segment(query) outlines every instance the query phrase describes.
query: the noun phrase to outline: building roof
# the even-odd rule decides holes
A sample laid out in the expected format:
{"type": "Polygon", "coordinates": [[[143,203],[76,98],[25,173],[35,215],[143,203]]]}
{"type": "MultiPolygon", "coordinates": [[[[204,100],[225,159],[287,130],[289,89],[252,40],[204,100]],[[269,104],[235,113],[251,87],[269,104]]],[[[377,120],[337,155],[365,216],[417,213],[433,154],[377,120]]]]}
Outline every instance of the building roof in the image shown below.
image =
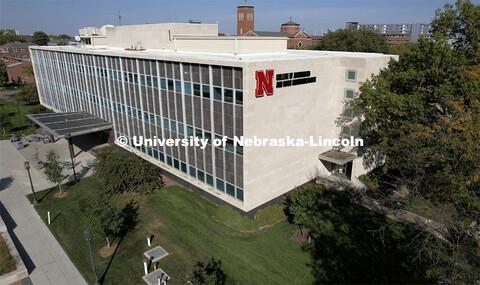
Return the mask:
{"type": "Polygon", "coordinates": [[[35,46],[35,44],[31,43],[13,42],[9,43],[7,43],[3,45],[0,46],[0,48],[26,48],[31,46],[35,46]]]}
{"type": "Polygon", "coordinates": [[[242,67],[244,63],[272,61],[295,60],[303,59],[326,58],[336,57],[353,58],[367,58],[390,57],[395,57],[392,55],[387,55],[376,53],[341,52],[331,51],[285,50],[284,52],[266,53],[268,52],[260,53],[236,54],[232,53],[194,52],[166,50],[152,49],[147,49],[143,51],[128,51],[122,48],[99,46],[95,47],[78,45],[76,46],[44,46],[32,47],[33,50],[39,49],[63,52],[68,52],[86,54],[114,56],[129,58],[136,58],[158,60],[167,60],[185,62],[192,62],[209,64],[214,60],[219,64],[242,67]]]}
{"type": "Polygon", "coordinates": [[[300,24],[294,22],[290,20],[290,21],[283,24],[282,25],[282,26],[287,25],[300,26],[300,24]]]}
{"type": "Polygon", "coordinates": [[[100,118],[82,111],[80,112],[54,113],[36,114],[29,114],[26,116],[45,130],[58,138],[62,138],[67,137],[70,133],[71,137],[100,131],[110,129],[112,128],[112,124],[100,118]]]}
{"type": "Polygon", "coordinates": [[[338,165],[343,165],[355,159],[355,155],[341,151],[334,150],[330,150],[328,151],[323,153],[319,155],[319,159],[322,160],[326,161],[331,162],[338,165]]]}
{"type": "Polygon", "coordinates": [[[283,32],[279,32],[265,31],[252,31],[260,37],[291,37],[291,36],[283,32]]]}

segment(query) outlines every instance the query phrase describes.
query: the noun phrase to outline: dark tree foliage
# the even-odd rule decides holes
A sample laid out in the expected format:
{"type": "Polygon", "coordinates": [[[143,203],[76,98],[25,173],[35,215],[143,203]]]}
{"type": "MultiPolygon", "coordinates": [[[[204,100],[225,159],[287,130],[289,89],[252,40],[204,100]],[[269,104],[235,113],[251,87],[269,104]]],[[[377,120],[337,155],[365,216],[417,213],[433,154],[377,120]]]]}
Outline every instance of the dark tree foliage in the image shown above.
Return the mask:
{"type": "Polygon", "coordinates": [[[374,168],[379,183],[378,194],[408,207],[422,201],[428,208],[428,217],[444,224],[448,233],[444,237],[446,242],[425,243],[419,250],[425,252],[431,261],[431,266],[427,272],[428,276],[460,283],[470,283],[480,278],[480,78],[479,40],[480,36],[480,8],[467,1],[457,1],[455,6],[446,5],[444,11],[437,11],[433,24],[435,33],[434,41],[421,40],[402,56],[399,62],[392,61],[388,68],[362,85],[354,110],[363,120],[360,126],[360,135],[364,140],[365,146],[358,151],[368,166],[374,168]],[[394,195],[399,192],[406,192],[408,196],[394,195]],[[453,47],[450,43],[448,39],[453,39],[453,47]]]}
{"type": "Polygon", "coordinates": [[[8,79],[7,74],[7,70],[5,65],[3,61],[4,60],[0,60],[0,87],[3,87],[7,85],[8,79]]]}
{"type": "Polygon", "coordinates": [[[356,52],[379,53],[389,53],[390,49],[385,37],[371,30],[363,29],[340,29],[335,31],[330,31],[325,35],[319,43],[311,47],[311,49],[318,50],[341,51],[356,52]]]}
{"type": "Polygon", "coordinates": [[[149,194],[163,187],[163,182],[159,168],[133,154],[117,150],[116,148],[111,147],[103,150],[96,159],[94,168],[96,176],[101,179],[104,191],[111,194],[116,193],[133,192],[141,194],[149,194]]]}
{"type": "Polygon", "coordinates": [[[16,98],[21,101],[27,102],[29,104],[39,102],[39,97],[38,97],[36,85],[33,83],[34,84],[29,84],[24,86],[17,95],[16,98]]]}
{"type": "Polygon", "coordinates": [[[33,33],[33,35],[32,42],[38,45],[42,46],[47,45],[48,41],[49,43],[49,38],[47,34],[46,34],[42,31],[37,31],[33,33]]]}
{"type": "Polygon", "coordinates": [[[0,29],[0,45],[1,45],[12,42],[26,42],[25,39],[24,39],[19,36],[15,34],[15,30],[8,30],[0,29]]]}
{"type": "Polygon", "coordinates": [[[311,255],[310,265],[316,284],[337,283],[416,283],[429,281],[422,277],[424,264],[411,265],[411,261],[416,257],[415,248],[418,244],[417,237],[419,233],[408,228],[401,232],[398,228],[401,224],[393,224],[388,227],[384,225],[390,223],[386,217],[351,203],[351,198],[348,193],[326,188],[322,185],[310,184],[299,188],[294,192],[288,195],[284,201],[285,212],[290,223],[295,223],[295,215],[305,215],[305,219],[301,222],[308,231],[314,242],[304,245],[305,250],[311,255]]]}
{"type": "Polygon", "coordinates": [[[204,262],[199,262],[195,265],[192,283],[196,285],[222,285],[226,284],[227,277],[221,267],[222,262],[212,257],[205,266],[204,262]]]}

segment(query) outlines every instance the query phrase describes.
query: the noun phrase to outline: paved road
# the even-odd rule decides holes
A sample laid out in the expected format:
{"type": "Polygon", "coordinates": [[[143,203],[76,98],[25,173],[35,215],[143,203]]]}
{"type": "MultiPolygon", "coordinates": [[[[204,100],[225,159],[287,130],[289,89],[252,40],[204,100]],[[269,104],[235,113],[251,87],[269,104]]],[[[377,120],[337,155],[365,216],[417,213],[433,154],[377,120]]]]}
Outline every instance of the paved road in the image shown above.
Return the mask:
{"type": "MultiPolygon", "coordinates": [[[[85,281],[39,216],[25,196],[26,194],[31,193],[30,186],[27,173],[23,166],[25,159],[19,151],[8,141],[0,141],[0,208],[8,228],[14,235],[13,239],[17,246],[20,246],[19,252],[30,274],[30,278],[34,285],[39,284],[86,284],[85,281]]],[[[32,179],[37,191],[52,186],[33,166],[31,170],[32,179]]]]}

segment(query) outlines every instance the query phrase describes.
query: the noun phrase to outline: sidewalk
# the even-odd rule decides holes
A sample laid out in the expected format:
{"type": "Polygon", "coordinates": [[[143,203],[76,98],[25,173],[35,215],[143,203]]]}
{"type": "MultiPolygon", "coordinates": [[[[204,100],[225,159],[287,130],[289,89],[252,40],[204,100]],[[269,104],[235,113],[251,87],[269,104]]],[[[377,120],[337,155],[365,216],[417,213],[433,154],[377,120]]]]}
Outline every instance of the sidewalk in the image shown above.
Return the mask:
{"type": "MultiPolygon", "coordinates": [[[[30,278],[33,284],[86,284],[83,278],[68,257],[25,196],[31,192],[27,173],[23,165],[25,158],[9,141],[0,141],[0,208],[8,228],[16,238],[15,244],[20,247],[19,252],[30,274],[30,278]]],[[[36,192],[52,186],[39,172],[34,166],[30,170],[36,192]]]]}

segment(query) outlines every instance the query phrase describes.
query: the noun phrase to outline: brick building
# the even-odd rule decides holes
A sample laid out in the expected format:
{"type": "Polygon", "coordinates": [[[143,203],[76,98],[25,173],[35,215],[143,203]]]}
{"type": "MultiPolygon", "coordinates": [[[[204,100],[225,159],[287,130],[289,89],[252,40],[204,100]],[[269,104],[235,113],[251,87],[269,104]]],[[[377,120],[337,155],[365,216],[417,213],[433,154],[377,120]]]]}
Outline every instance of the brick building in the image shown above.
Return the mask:
{"type": "Polygon", "coordinates": [[[8,82],[15,83],[31,83],[35,81],[35,80],[34,76],[28,75],[25,72],[25,68],[32,65],[30,61],[25,61],[13,59],[10,59],[3,63],[6,65],[8,82]]]}
{"type": "Polygon", "coordinates": [[[0,57],[4,59],[19,59],[21,60],[30,59],[29,47],[31,46],[35,46],[35,44],[29,43],[14,42],[12,43],[8,43],[0,46],[0,57]]]}
{"type": "Polygon", "coordinates": [[[306,47],[310,46],[312,43],[312,37],[306,32],[301,30],[300,24],[293,22],[291,16],[289,22],[282,24],[280,31],[258,31],[254,29],[254,6],[237,6],[237,35],[240,36],[272,37],[284,37],[288,38],[287,43],[287,48],[292,49],[306,47]]]}

